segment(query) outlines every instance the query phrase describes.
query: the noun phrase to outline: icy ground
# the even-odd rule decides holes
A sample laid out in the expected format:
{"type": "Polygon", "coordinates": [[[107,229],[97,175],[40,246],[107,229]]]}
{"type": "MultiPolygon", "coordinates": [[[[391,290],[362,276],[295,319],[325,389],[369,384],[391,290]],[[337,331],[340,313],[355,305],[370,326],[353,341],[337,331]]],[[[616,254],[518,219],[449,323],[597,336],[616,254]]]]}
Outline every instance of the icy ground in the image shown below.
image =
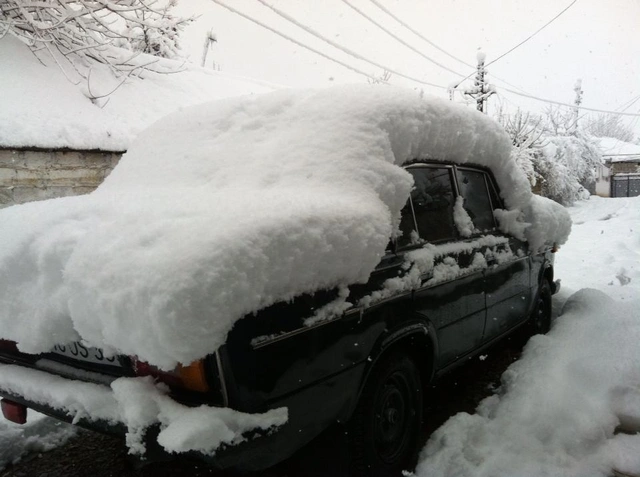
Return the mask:
{"type": "Polygon", "coordinates": [[[583,477],[610,476],[614,470],[640,475],[640,301],[640,197],[629,199],[606,199],[593,197],[569,209],[574,223],[571,236],[556,256],[556,278],[561,278],[563,289],[553,300],[558,316],[549,334],[532,338],[524,349],[521,359],[509,367],[502,377],[502,387],[497,393],[482,402],[474,415],[459,412],[432,435],[423,451],[415,474],[420,477],[531,477],[550,476],[583,477]]]}
{"type": "MultiPolygon", "coordinates": [[[[640,396],[640,303],[640,199],[604,199],[593,197],[569,209],[574,221],[573,233],[556,257],[557,277],[562,278],[562,291],[553,299],[558,311],[568,300],[568,307],[556,320],[550,334],[532,339],[520,359],[504,375],[502,392],[486,400],[474,416],[461,413],[451,419],[433,435],[423,452],[416,475],[493,477],[558,476],[590,477],[611,475],[611,469],[640,473],[640,437],[626,434],[638,429],[640,396]],[[577,293],[582,288],[592,289],[577,293]],[[613,299],[602,296],[602,291],[613,299]]],[[[29,422],[23,427],[0,421],[0,468],[30,452],[40,452],[65,443],[73,431],[70,427],[31,412],[29,422]]]]}

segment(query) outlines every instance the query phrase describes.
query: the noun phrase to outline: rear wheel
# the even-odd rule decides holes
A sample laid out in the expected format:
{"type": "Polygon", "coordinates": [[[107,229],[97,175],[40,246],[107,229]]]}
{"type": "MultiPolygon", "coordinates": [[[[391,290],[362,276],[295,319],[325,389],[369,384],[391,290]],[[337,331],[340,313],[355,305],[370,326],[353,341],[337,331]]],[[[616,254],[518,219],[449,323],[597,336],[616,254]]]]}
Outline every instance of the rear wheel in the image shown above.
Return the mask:
{"type": "Polygon", "coordinates": [[[404,354],[394,353],[385,358],[374,369],[366,384],[359,402],[348,428],[350,451],[350,472],[352,476],[382,477],[402,475],[402,471],[412,469],[417,455],[422,415],[422,391],[419,371],[414,361],[404,354]]]}
{"type": "Polygon", "coordinates": [[[531,334],[544,334],[548,332],[551,324],[552,298],[551,288],[547,279],[545,277],[542,281],[531,318],[530,319],[531,334]]]}

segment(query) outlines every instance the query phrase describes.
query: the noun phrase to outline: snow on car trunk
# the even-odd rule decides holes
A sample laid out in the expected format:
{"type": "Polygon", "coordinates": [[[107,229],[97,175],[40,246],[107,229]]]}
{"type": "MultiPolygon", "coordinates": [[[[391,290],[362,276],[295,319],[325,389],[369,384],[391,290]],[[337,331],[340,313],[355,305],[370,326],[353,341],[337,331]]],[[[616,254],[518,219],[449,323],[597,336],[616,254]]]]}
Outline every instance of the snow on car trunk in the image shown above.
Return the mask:
{"type": "Polygon", "coordinates": [[[258,97],[224,100],[182,110],[163,119],[141,134],[102,186],[88,197],[66,198],[11,207],[0,212],[0,337],[17,341],[24,352],[43,352],[57,344],[82,339],[88,344],[115,353],[131,354],[166,369],[201,358],[220,346],[236,320],[269,305],[307,292],[365,281],[385,251],[412,186],[412,177],[399,166],[410,160],[428,158],[490,166],[501,189],[508,210],[499,217],[502,229],[517,231],[535,250],[546,243],[565,242],[571,222],[563,208],[543,199],[533,200],[526,178],[510,158],[510,141],[498,124],[474,110],[442,100],[421,98],[416,92],[384,86],[346,86],[328,90],[278,92],[258,97]],[[527,236],[527,222],[536,221],[537,236],[527,236]]]}

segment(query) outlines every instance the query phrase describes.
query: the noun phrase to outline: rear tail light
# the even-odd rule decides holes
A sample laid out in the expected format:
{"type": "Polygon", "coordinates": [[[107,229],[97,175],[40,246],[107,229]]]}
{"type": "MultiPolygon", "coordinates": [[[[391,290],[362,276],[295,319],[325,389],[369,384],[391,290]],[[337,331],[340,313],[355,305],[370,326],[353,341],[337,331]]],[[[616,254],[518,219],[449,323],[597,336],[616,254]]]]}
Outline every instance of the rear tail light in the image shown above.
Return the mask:
{"type": "Polygon", "coordinates": [[[554,244],[552,249],[551,250],[552,253],[556,253],[560,248],[557,244],[554,244]]]}
{"type": "Polygon", "coordinates": [[[163,371],[154,366],[149,364],[134,357],[132,362],[134,373],[138,376],[152,376],[158,380],[170,386],[183,388],[194,391],[206,392],[210,390],[207,381],[203,361],[196,361],[186,366],[179,364],[173,371],[163,371]]]}
{"type": "Polygon", "coordinates": [[[1,399],[1,405],[3,416],[8,420],[15,423],[20,424],[25,424],[27,419],[27,408],[23,405],[7,399],[1,399]]]}

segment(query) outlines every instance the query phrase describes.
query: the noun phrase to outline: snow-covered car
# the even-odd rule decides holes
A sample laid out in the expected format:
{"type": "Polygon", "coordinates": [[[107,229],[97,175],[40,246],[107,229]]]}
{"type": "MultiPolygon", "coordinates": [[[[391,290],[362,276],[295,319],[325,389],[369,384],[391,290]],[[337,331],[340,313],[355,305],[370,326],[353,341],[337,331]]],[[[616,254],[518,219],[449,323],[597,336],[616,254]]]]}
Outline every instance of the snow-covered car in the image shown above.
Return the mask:
{"type": "Polygon", "coordinates": [[[221,101],[177,112],[143,132],[101,187],[90,195],[14,206],[0,212],[0,393],[5,417],[22,422],[28,407],[86,427],[125,435],[131,453],[154,459],[154,452],[196,454],[218,468],[261,469],[284,459],[332,425],[346,425],[353,475],[389,475],[408,468],[417,452],[424,389],[442,374],[528,322],[535,332],[545,332],[550,326],[551,296],[556,290],[552,252],[567,239],[571,223],[564,208],[531,194],[529,183],[510,156],[510,140],[495,121],[460,105],[385,86],[349,86],[320,91],[297,91],[221,101]]]}

